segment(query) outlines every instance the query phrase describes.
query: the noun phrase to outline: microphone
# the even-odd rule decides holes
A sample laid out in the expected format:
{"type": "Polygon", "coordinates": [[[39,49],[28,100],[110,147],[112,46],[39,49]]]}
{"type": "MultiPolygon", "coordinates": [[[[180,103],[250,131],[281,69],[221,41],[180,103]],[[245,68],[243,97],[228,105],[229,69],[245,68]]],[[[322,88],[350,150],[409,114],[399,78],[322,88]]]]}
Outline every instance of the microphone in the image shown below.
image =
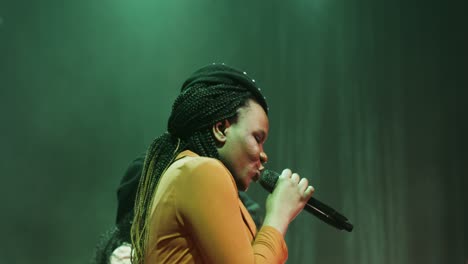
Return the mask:
{"type": "MultiPolygon", "coordinates": [[[[337,212],[332,208],[312,197],[308,201],[304,208],[305,210],[314,215],[326,223],[340,230],[345,230],[351,233],[353,226],[346,217],[337,212]]],[[[271,193],[274,189],[279,176],[281,175],[276,172],[267,169],[263,170],[259,181],[263,188],[264,188],[271,193]]]]}

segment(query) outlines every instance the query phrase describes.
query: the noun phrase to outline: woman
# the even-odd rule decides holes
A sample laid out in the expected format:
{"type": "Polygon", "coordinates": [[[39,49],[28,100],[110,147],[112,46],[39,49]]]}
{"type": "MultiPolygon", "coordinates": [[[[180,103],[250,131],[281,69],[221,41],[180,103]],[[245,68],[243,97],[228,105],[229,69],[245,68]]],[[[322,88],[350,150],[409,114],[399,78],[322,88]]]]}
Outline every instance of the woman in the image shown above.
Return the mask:
{"type": "Polygon", "coordinates": [[[302,209],[314,190],[305,179],[286,169],[279,178],[274,192],[267,198],[266,213],[262,228],[257,232],[252,219],[238,198],[237,191],[246,191],[251,182],[258,180],[267,156],[263,149],[269,127],[266,101],[253,81],[245,73],[224,65],[212,64],[197,71],[183,84],[180,95],[175,100],[168,123],[168,132],[155,139],[148,150],[139,184],[135,206],[135,215],[131,231],[132,243],[134,248],[133,263],[283,263],[287,258],[287,249],[284,238],[288,225],[302,209]]]}
{"type": "MultiPolygon", "coordinates": [[[[134,161],[132,161],[121,180],[120,185],[117,191],[118,205],[116,220],[115,226],[102,235],[101,239],[97,246],[95,255],[92,261],[93,264],[130,264],[131,254],[131,244],[130,229],[134,214],[133,213],[136,193],[143,166],[145,155],[139,155],[134,161]]],[[[259,204],[253,201],[245,192],[239,191],[239,198],[253,219],[257,228],[261,227],[263,220],[259,204]]]]}

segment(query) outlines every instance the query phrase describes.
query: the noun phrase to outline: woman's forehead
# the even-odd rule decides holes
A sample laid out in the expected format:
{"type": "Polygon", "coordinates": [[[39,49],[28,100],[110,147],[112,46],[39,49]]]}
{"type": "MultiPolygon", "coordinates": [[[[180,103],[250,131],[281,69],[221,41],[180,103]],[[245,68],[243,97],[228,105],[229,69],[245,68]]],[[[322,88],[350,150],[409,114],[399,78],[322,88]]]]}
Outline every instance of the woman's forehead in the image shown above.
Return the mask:
{"type": "Polygon", "coordinates": [[[267,133],[269,128],[269,122],[268,117],[261,105],[256,102],[250,99],[246,105],[246,106],[240,108],[239,111],[239,122],[244,122],[248,124],[246,125],[253,126],[252,128],[260,129],[264,130],[263,132],[267,133]]]}

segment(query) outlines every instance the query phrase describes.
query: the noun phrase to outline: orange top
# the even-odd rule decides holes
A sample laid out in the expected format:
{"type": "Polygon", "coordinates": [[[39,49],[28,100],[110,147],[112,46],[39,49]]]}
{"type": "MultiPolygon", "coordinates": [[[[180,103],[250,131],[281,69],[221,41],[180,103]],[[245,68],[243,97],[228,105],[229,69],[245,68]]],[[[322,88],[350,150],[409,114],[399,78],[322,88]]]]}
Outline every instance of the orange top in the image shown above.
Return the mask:
{"type": "Polygon", "coordinates": [[[154,197],[152,214],[149,224],[149,242],[144,262],[149,264],[158,263],[283,263],[287,260],[288,251],[283,237],[277,229],[265,225],[256,235],[256,227],[250,215],[238,197],[238,191],[233,177],[227,168],[217,159],[201,157],[190,151],[184,151],[178,155],[177,159],[162,175],[154,197]]]}

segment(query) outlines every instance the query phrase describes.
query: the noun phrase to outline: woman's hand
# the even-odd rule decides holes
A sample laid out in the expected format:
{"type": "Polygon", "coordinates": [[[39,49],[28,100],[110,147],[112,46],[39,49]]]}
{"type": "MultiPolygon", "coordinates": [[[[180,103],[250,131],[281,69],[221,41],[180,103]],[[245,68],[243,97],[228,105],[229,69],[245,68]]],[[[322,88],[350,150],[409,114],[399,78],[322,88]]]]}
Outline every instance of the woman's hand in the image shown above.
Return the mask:
{"type": "Polygon", "coordinates": [[[306,178],[300,178],[299,174],[295,173],[288,169],[285,169],[279,177],[274,190],[268,197],[266,203],[266,214],[264,224],[275,227],[284,235],[290,222],[296,217],[303,208],[314,192],[314,188],[310,186],[306,178]]]}

